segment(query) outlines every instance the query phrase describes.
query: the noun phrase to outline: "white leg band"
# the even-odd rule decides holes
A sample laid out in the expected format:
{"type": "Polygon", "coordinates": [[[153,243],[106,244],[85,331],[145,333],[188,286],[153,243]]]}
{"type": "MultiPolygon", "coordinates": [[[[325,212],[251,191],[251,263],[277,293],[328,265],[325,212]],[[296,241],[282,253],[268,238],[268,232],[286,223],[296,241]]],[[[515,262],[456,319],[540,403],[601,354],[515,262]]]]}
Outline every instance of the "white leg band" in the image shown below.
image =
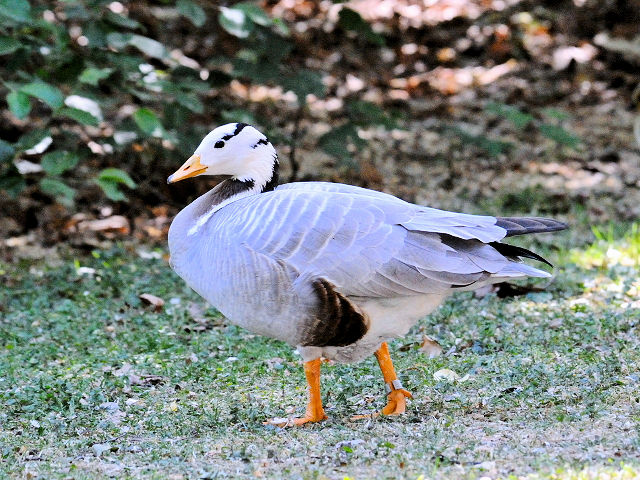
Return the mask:
{"type": "Polygon", "coordinates": [[[385,383],[385,390],[388,395],[391,391],[396,390],[403,389],[403,385],[399,379],[396,379],[391,382],[385,383]]]}

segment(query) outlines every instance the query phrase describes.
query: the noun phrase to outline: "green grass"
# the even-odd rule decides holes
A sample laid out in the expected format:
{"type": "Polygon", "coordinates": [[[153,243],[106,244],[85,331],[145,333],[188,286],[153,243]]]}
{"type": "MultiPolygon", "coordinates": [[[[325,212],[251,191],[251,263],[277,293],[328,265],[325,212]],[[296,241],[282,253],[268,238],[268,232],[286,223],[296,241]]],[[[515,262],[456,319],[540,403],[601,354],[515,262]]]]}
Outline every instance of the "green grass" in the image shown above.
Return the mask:
{"type": "MultiPolygon", "coordinates": [[[[349,416],[379,409],[384,405],[383,385],[374,359],[355,365],[323,366],[323,396],[330,420],[321,424],[285,430],[261,424],[265,419],[290,412],[303,413],[306,399],[304,378],[297,355],[287,346],[230,325],[213,310],[204,310],[202,301],[159,258],[144,258],[132,247],[118,247],[73,260],[70,256],[0,264],[3,285],[0,300],[0,477],[27,478],[325,478],[455,478],[626,479],[639,477],[640,388],[638,322],[640,318],[640,283],[637,278],[640,237],[636,226],[620,232],[601,229],[592,245],[572,250],[537,246],[558,266],[557,277],[545,291],[507,300],[463,294],[454,297],[390,347],[405,386],[414,394],[406,416],[351,423],[349,416]],[[431,360],[418,349],[424,333],[438,339],[447,354],[431,360]],[[151,293],[166,300],[164,311],[155,312],[137,298],[141,293],[151,293]],[[463,380],[453,383],[434,380],[434,373],[443,367],[455,371],[463,380]]],[[[571,232],[555,235],[557,245],[571,245],[571,232]]]]}

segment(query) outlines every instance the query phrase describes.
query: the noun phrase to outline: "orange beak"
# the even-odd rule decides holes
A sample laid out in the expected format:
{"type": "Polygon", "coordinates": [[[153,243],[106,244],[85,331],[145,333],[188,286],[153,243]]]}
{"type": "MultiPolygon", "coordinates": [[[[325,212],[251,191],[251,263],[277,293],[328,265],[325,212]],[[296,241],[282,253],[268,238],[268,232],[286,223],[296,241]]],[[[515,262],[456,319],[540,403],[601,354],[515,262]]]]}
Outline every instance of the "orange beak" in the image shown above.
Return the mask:
{"type": "Polygon", "coordinates": [[[167,183],[169,184],[174,183],[181,180],[199,175],[207,170],[207,166],[201,164],[200,162],[201,156],[196,154],[192,156],[174,173],[167,178],[167,183]]]}

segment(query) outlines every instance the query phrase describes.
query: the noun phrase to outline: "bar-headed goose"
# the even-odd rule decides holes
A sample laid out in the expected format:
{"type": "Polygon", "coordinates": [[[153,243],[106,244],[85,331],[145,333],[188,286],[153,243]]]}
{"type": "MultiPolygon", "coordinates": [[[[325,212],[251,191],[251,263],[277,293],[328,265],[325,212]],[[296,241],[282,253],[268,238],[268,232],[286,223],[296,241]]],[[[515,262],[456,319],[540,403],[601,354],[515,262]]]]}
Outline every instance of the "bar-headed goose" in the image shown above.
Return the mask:
{"type": "Polygon", "coordinates": [[[357,362],[374,353],[379,362],[389,399],[382,413],[388,416],[405,412],[405,399],[412,396],[398,381],[385,341],[404,335],[417,320],[436,309],[450,294],[518,277],[550,277],[549,273],[521,262],[521,256],[549,263],[532,251],[500,242],[506,236],[563,230],[566,224],[546,218],[505,218],[454,213],[408,203],[388,194],[348,185],[320,182],[303,182],[278,185],[278,159],[274,147],[259,130],[240,122],[218,127],[205,137],[192,156],[167,181],[171,183],[198,175],[226,175],[230,177],[183,209],[170,226],[169,243],[172,267],[189,285],[231,321],[255,333],[279,339],[296,347],[302,356],[310,394],[306,413],[302,418],[274,420],[276,424],[299,425],[326,419],[320,396],[320,358],[343,362],[357,362]]]}

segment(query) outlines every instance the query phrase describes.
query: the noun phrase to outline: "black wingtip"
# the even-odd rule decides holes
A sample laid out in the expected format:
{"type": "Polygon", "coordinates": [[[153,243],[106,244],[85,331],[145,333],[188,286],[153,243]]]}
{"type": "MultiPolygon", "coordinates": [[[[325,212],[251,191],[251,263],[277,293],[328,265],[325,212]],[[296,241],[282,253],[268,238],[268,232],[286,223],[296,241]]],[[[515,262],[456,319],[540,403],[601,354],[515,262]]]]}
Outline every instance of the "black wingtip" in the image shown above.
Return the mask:
{"type": "Polygon", "coordinates": [[[553,264],[541,256],[527,249],[520,247],[504,243],[496,242],[491,242],[490,245],[494,248],[501,254],[507,257],[522,257],[537,260],[544,263],[553,268],[553,264]]]}
{"type": "Polygon", "coordinates": [[[542,233],[560,231],[568,228],[570,226],[567,223],[548,218],[538,217],[497,217],[496,225],[507,230],[506,236],[512,236],[535,233],[542,233]]]}

